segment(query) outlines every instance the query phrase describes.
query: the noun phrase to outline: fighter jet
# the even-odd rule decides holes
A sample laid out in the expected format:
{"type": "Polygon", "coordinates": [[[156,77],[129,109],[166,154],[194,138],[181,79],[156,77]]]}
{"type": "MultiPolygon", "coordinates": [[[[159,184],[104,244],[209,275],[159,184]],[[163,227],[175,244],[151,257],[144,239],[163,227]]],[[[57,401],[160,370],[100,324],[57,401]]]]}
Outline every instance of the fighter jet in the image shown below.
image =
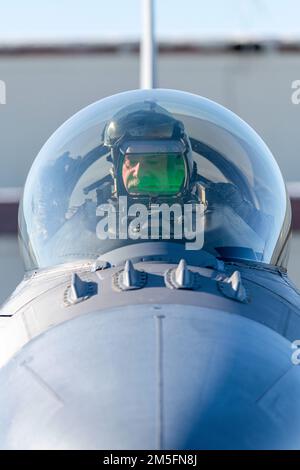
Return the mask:
{"type": "Polygon", "coordinates": [[[257,133],[235,114],[210,100],[180,91],[149,88],[122,93],[96,102],[73,116],[56,131],[40,151],[28,175],[19,212],[19,238],[26,271],[25,278],[2,307],[0,314],[0,449],[300,449],[300,372],[291,343],[300,338],[300,296],[286,272],[291,226],[291,209],[283,178],[272,154],[257,133]]]}

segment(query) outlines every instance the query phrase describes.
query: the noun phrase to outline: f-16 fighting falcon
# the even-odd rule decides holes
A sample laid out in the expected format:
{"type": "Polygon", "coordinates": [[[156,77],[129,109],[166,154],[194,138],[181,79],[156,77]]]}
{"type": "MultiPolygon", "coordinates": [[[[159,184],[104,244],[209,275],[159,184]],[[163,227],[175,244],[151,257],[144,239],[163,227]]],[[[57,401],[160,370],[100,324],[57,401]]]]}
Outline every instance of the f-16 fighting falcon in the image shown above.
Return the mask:
{"type": "Polygon", "coordinates": [[[144,89],[122,93],[101,100],[85,108],[65,122],[48,140],[36,158],[28,175],[19,212],[19,238],[26,271],[24,279],[0,310],[0,449],[300,449],[300,369],[294,364],[292,343],[300,337],[300,296],[286,272],[291,226],[290,203],[281,173],[269,149],[252,128],[230,111],[207,99],[189,93],[146,87],[144,89]]]}

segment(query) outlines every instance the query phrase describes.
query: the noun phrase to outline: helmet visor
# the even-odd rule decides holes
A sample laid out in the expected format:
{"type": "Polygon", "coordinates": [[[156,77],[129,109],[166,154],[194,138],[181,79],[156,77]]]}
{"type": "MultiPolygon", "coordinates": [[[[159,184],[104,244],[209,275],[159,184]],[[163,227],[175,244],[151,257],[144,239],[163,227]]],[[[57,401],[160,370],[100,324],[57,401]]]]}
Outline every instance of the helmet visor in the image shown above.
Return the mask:
{"type": "Polygon", "coordinates": [[[134,195],[175,195],[180,192],[184,184],[186,177],[186,170],[184,157],[182,153],[165,153],[143,154],[135,154],[125,153],[122,168],[122,173],[123,183],[128,193],[134,195]]]}

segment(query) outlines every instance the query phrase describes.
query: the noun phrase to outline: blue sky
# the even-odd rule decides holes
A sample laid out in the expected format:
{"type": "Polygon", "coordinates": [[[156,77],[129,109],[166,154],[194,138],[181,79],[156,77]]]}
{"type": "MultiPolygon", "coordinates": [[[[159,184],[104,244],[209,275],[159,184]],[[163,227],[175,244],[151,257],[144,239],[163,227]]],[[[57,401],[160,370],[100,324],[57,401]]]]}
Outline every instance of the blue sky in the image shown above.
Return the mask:
{"type": "MultiPolygon", "coordinates": [[[[52,0],[48,1],[34,0],[0,0],[0,41],[21,40],[77,40],[114,39],[137,39],[140,34],[141,0],[52,0]]],[[[156,0],[157,34],[159,38],[183,39],[192,39],[204,37],[220,37],[236,35],[283,36],[300,38],[300,0],[181,0],[156,0]]]]}

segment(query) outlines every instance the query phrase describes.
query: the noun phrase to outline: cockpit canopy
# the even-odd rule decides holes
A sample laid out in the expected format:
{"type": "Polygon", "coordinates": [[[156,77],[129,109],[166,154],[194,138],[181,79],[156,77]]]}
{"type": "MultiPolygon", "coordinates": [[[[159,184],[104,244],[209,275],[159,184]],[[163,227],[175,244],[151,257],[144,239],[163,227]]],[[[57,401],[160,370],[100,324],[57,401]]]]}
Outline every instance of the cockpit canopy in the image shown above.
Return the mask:
{"type": "Polygon", "coordinates": [[[291,224],[290,205],[280,171],[270,151],[258,135],[243,121],[224,107],[198,96],[178,91],[157,89],[126,92],[99,101],[85,108],[62,125],[44,145],[33,164],[27,179],[19,214],[19,230],[21,247],[27,271],[80,260],[93,260],[118,248],[149,241],[159,243],[163,240],[183,245],[186,250],[204,250],[221,259],[259,262],[282,266],[286,265],[287,242],[291,224]]]}

